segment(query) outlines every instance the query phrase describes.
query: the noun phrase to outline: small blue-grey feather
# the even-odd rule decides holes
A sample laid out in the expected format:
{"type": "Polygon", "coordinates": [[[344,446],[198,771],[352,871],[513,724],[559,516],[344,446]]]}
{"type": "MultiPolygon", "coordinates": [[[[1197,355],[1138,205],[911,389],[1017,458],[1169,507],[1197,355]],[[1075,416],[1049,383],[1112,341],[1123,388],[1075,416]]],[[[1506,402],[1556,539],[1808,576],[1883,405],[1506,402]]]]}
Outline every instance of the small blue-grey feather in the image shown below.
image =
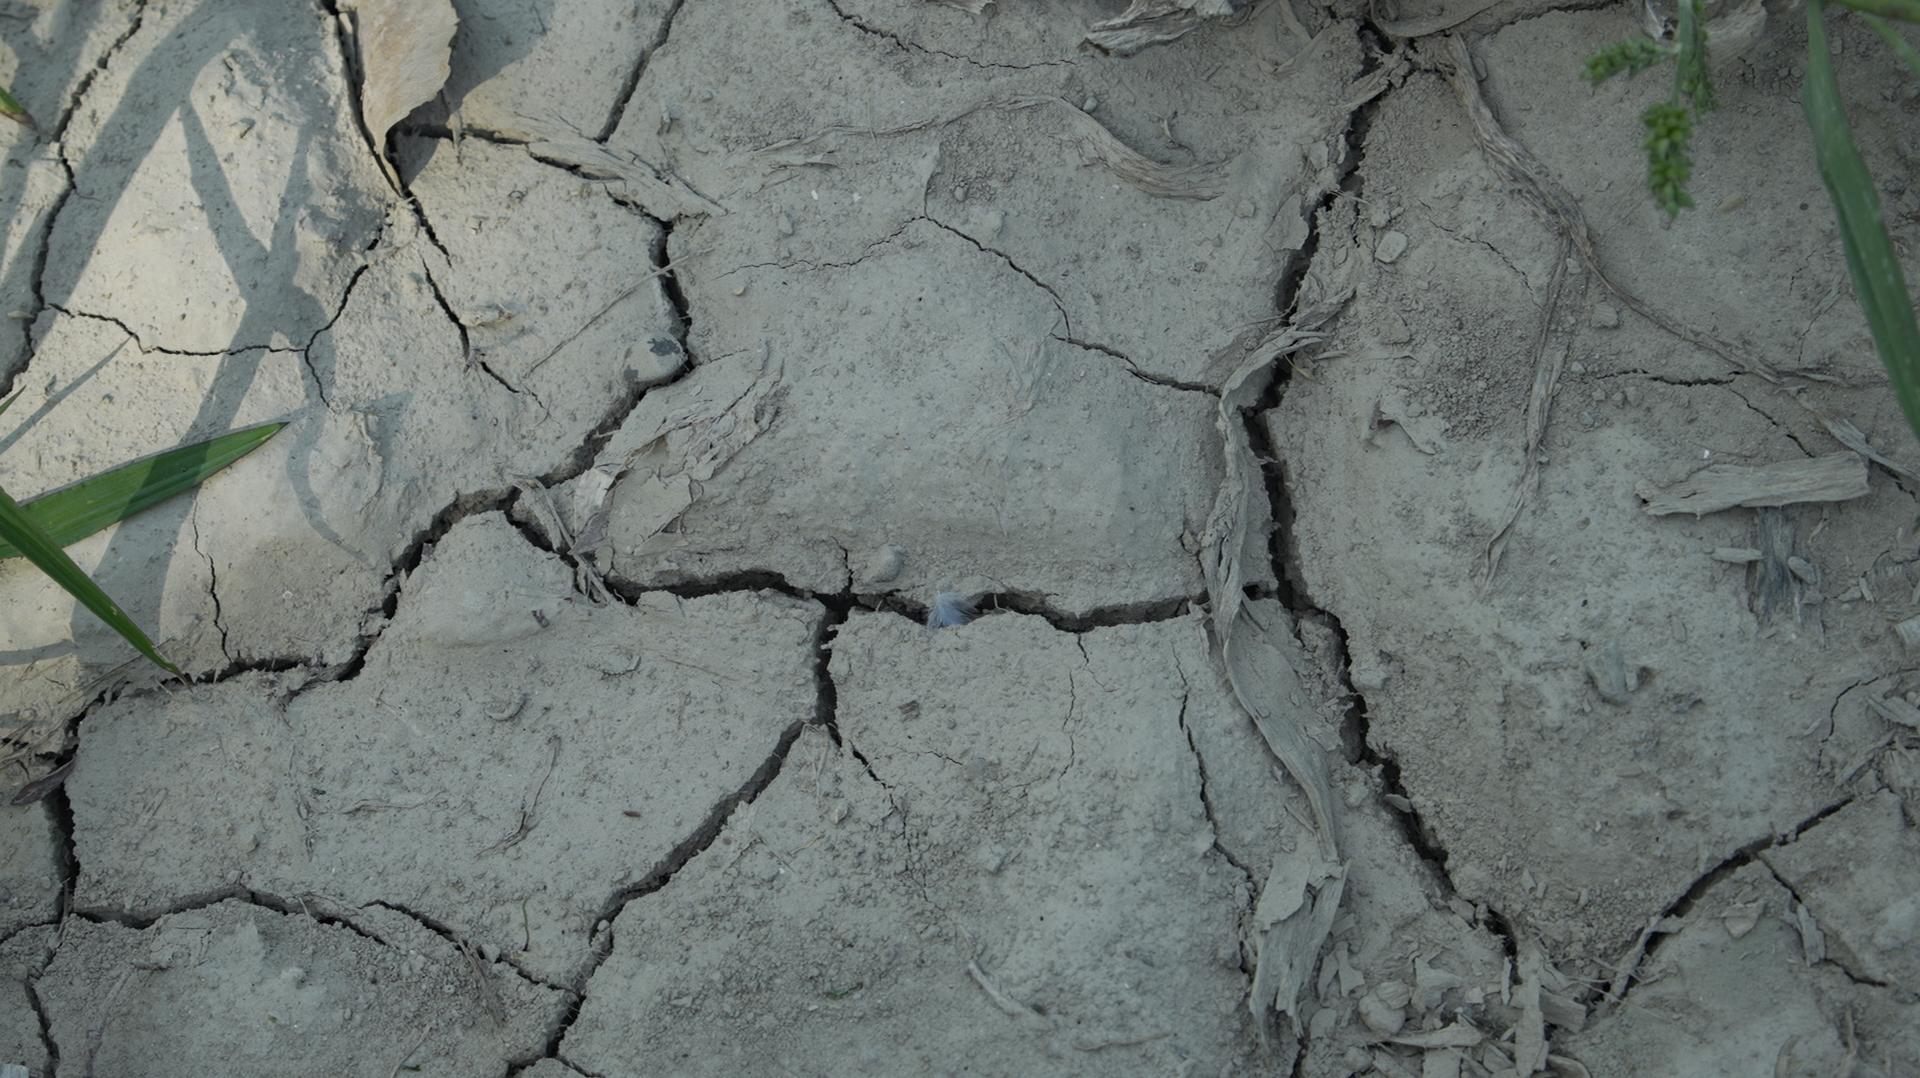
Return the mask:
{"type": "Polygon", "coordinates": [[[967,625],[978,615],[977,608],[958,593],[942,592],[935,597],[930,607],[926,622],[927,628],[931,630],[967,625]]]}

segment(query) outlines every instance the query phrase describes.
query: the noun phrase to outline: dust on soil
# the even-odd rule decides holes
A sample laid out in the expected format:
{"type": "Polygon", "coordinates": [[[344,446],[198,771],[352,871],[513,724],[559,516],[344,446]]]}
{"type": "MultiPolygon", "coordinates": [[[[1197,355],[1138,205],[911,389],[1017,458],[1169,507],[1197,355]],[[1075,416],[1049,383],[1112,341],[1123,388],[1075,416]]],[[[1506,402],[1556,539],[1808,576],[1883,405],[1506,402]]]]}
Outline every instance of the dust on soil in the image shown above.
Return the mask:
{"type": "MultiPolygon", "coordinates": [[[[1801,13],[1775,10],[1757,47],[1725,65],[1694,150],[1698,209],[1668,223],[1642,194],[1637,123],[1661,76],[1587,89],[1578,61],[1637,25],[1628,8],[1368,11],[1266,0],[1127,58],[1081,47],[1117,4],[942,5],[856,0],[519,7],[463,1],[445,102],[423,107],[393,138],[394,192],[355,121],[351,26],[329,7],[39,5],[11,24],[9,86],[54,137],[9,128],[0,369],[22,395],[0,468],[16,496],[250,421],[291,420],[274,442],[200,488],[72,549],[193,679],[163,684],[54,587],[15,562],[1,573],[10,790],[78,758],[64,788],[0,814],[0,1060],[36,1074],[743,1074],[1920,1074],[1920,840],[1914,839],[1920,680],[1895,628],[1920,613],[1912,444],[1866,335],[1797,106],[1801,13]],[[1652,517],[1645,498],[1711,464],[1772,465],[1841,453],[1849,422],[1883,455],[1856,498],[1652,517]],[[1445,36],[1390,37],[1414,23],[1465,34],[1492,115],[1581,206],[1611,289],[1488,163],[1452,84],[1445,36]],[[1256,699],[1227,675],[1208,610],[1228,432],[1257,462],[1243,643],[1263,656],[1256,699]],[[1286,728],[1328,777],[1344,890],[1322,947],[1275,951],[1318,837],[1313,806],[1253,720],[1286,728]],[[940,592],[979,600],[979,620],[931,633],[919,621],[940,592]],[[1260,966],[1299,971],[1300,1000],[1249,998],[1260,966]],[[1530,469],[1526,411],[1537,384],[1554,395],[1530,469]],[[1634,311],[1635,303],[1722,346],[1691,345],[1634,311]],[[1219,415],[1263,357],[1252,409],[1219,415]],[[1274,359],[1290,325],[1319,336],[1274,359]]],[[[1853,16],[1830,16],[1855,131],[1903,251],[1915,241],[1919,86],[1853,16]]]]}

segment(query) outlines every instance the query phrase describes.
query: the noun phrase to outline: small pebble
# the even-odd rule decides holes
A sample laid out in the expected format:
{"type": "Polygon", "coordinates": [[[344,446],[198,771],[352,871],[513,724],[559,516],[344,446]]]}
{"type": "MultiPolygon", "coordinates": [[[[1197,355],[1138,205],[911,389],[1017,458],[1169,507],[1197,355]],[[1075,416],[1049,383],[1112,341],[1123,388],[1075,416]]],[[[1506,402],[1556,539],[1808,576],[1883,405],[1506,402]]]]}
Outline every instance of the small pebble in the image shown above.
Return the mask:
{"type": "Polygon", "coordinates": [[[1378,261],[1388,264],[1392,263],[1404,254],[1409,245],[1409,239],[1405,234],[1397,230],[1390,230],[1381,235],[1376,247],[1375,256],[1378,261]]]}
{"type": "Polygon", "coordinates": [[[1378,996],[1368,995],[1359,1000],[1358,1009],[1361,1017],[1368,1029],[1378,1036],[1390,1037],[1399,1033],[1405,1024],[1406,1016],[1405,1009],[1387,1006],[1378,996]]]}

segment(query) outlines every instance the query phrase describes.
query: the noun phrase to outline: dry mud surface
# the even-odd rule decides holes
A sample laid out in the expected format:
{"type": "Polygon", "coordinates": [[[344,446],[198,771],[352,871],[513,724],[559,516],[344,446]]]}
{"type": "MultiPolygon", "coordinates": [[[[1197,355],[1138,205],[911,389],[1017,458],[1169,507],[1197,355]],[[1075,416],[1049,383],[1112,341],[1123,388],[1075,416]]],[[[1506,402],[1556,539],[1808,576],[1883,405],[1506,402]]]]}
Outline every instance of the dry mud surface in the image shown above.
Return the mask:
{"type": "MultiPolygon", "coordinates": [[[[238,424],[289,419],[272,443],[202,486],[72,549],[191,677],[167,682],[22,562],[0,569],[0,728],[9,794],[74,760],[64,786],[0,813],[0,1061],[39,1075],[1422,1075],[1920,1075],[1920,667],[1899,628],[1920,613],[1919,461],[1863,326],[1797,103],[1805,14],[1781,6],[1752,50],[1726,61],[1695,147],[1698,208],[1668,223],[1642,193],[1638,116],[1665,76],[1587,88],[1580,58],[1639,25],[1636,5],[1255,3],[1128,57],[1082,44],[1117,2],[838,0],[461,1],[446,94],[399,125],[380,163],[357,116],[353,21],[330,5],[34,1],[0,13],[1,74],[48,134],[3,124],[0,373],[20,396],[0,448],[0,481],[21,497],[238,424]],[[1592,260],[1481,149],[1466,88],[1585,213],[1592,260]],[[1705,488],[1725,471],[1817,462],[1837,478],[1816,495],[1768,508],[1705,488]],[[941,592],[976,600],[978,621],[930,632],[921,622],[941,592]]],[[[1829,16],[1855,129],[1903,255],[1920,239],[1920,86],[1854,17],[1829,16]]]]}

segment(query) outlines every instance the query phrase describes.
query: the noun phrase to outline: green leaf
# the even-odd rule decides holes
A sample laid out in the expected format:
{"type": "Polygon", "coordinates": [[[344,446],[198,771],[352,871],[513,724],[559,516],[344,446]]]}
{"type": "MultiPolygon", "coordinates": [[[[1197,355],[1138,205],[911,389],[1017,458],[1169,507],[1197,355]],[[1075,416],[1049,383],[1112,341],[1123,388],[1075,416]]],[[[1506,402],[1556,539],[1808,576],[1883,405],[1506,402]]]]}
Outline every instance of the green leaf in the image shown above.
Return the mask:
{"type": "Polygon", "coordinates": [[[1920,53],[1904,40],[1892,26],[1883,18],[1874,14],[1862,13],[1860,18],[1879,33],[1916,74],[1920,76],[1920,53]]]}
{"type": "Polygon", "coordinates": [[[1672,44],[1642,37],[1608,44],[1585,62],[1584,77],[1596,87],[1615,75],[1625,73],[1630,79],[1650,67],[1677,54],[1677,47],[1672,44]]]}
{"type": "MultiPolygon", "coordinates": [[[[132,619],[72,561],[61,548],[193,486],[260,445],[286,424],[274,423],[241,430],[193,445],[179,447],[113,469],[46,494],[22,506],[0,488],[0,557],[25,556],[155,664],[178,676],[180,670],[161,656],[132,619]]],[[[2,414],[18,396],[0,403],[2,414]]]]}
{"type": "Polygon", "coordinates": [[[1697,111],[1709,111],[1716,107],[1710,76],[1708,47],[1701,0],[1681,0],[1675,5],[1679,17],[1676,38],[1678,48],[1673,101],[1690,100],[1697,111]]]}
{"type": "Polygon", "coordinates": [[[1819,170],[1833,202],[1854,289],[1909,426],[1920,439],[1920,336],[1900,265],[1883,222],[1880,203],[1871,178],[1851,138],[1841,102],[1823,22],[1825,0],[1808,0],[1809,59],[1802,94],[1803,110],[1813,136],[1819,170]]]}
{"type": "Polygon", "coordinates": [[[181,672],[160,655],[136,624],[72,560],[54,540],[4,489],[0,489],[0,538],[20,552],[153,662],[177,675],[181,672]]]}
{"type": "Polygon", "coordinates": [[[0,115],[29,127],[37,132],[41,130],[30,115],[4,87],[0,87],[0,115]]]}
{"type": "MultiPolygon", "coordinates": [[[[172,449],[110,470],[32,499],[21,507],[62,548],[194,486],[259,446],[286,424],[272,423],[236,431],[204,442],[172,449]]],[[[0,558],[19,556],[22,551],[9,540],[0,544],[0,558]]]]}
{"type": "Polygon", "coordinates": [[[1672,217],[1677,216],[1680,209],[1694,204],[1686,188],[1691,172],[1691,161],[1688,152],[1692,128],[1691,116],[1686,106],[1671,100],[1651,104],[1643,114],[1642,121],[1648,132],[1642,142],[1648,158],[1648,187],[1658,205],[1672,217]]]}
{"type": "Polygon", "coordinates": [[[1920,22],[1920,0],[1838,0],[1845,6],[1861,12],[1911,22],[1920,22]]]}

